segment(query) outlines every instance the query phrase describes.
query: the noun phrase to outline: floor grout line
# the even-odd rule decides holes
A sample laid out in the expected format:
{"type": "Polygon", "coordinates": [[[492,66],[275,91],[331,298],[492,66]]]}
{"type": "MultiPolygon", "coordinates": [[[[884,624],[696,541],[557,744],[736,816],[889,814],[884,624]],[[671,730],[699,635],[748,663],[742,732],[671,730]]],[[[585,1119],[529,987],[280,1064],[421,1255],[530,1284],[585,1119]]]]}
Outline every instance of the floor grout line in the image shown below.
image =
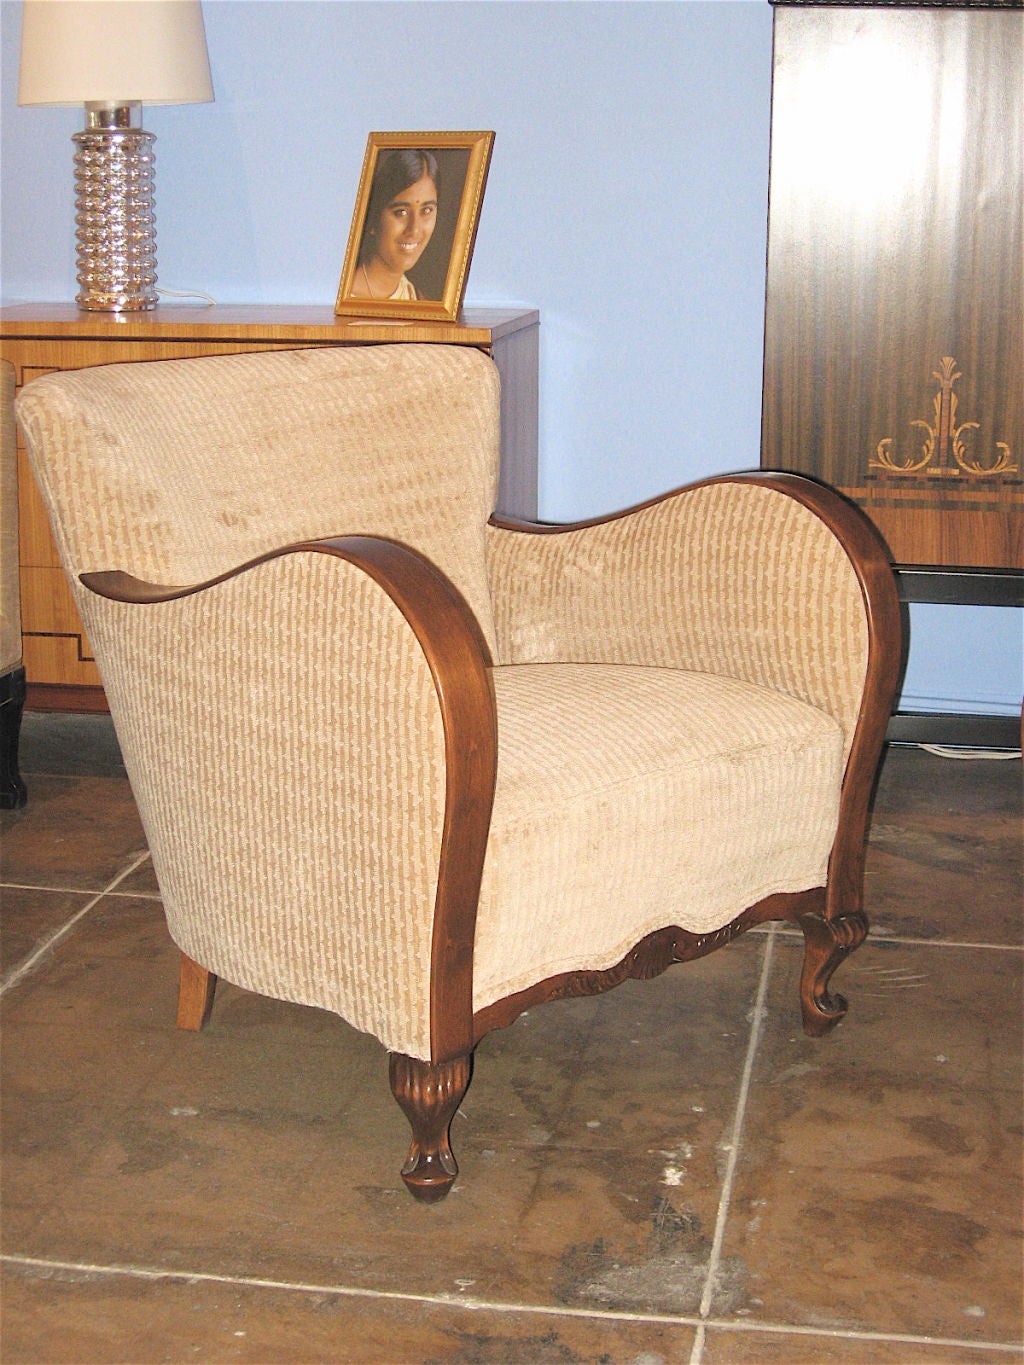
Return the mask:
{"type": "Polygon", "coordinates": [[[794,1324],[727,1319],[697,1318],[692,1315],[574,1307],[486,1300],[453,1295],[377,1289],[332,1283],[279,1280],[266,1277],[134,1265],[106,1264],[7,1253],[0,1255],[0,1264],[27,1269],[193,1285],[205,1283],[299,1294],[332,1295],[350,1298],[422,1304],[468,1311],[685,1327],[711,1328],[718,1331],[909,1345],[922,1345],[1020,1355],[1021,1346],[1017,1344],[854,1329],[830,1329],[794,1324]]]}
{"type": "Polygon", "coordinates": [[[0,997],[20,982],[47,953],[70,933],[71,929],[93,909],[99,901],[112,892],[116,886],[138,869],[150,856],[147,849],[121,871],[105,888],[93,894],[91,899],[77,911],[59,928],[46,937],[21,963],[12,968],[0,982],[0,997]]]}
{"type": "MultiPolygon", "coordinates": [[[[867,936],[857,953],[875,943],[896,943],[905,947],[944,947],[948,949],[975,949],[997,953],[1024,953],[1024,943],[982,943],[975,939],[932,939],[920,938],[907,934],[889,934],[869,927],[867,936]]],[[[770,920],[751,929],[751,935],[775,933],[779,941],[793,943],[798,946],[803,946],[804,938],[803,931],[781,920],[770,920]]]]}
{"type": "MultiPolygon", "coordinates": [[[[987,950],[1024,955],[1024,943],[998,943],[969,940],[933,939],[886,933],[871,929],[864,946],[883,943],[955,950],[987,950]]],[[[159,891],[119,891],[115,889],[125,874],[120,874],[112,883],[98,892],[95,888],[5,881],[0,877],[0,890],[15,890],[86,896],[109,895],[161,902],[159,891]]],[[[782,921],[768,921],[749,930],[751,936],[764,937],[774,933],[781,940],[789,940],[802,945],[804,936],[801,930],[782,921]]],[[[127,872],[134,871],[149,855],[147,850],[127,872]]]]}
{"type": "Polygon", "coordinates": [[[776,934],[773,927],[767,938],[756,998],[753,1008],[751,1031],[748,1042],[729,1142],[727,1163],[721,1191],[707,1273],[699,1307],[699,1321],[690,1358],[690,1365],[702,1365],[706,1334],[706,1325],[710,1317],[737,1166],[744,1122],[750,1091],[754,1062],[761,1038],[766,1014],[766,1002],[776,934]]]}
{"type": "MultiPolygon", "coordinates": [[[[1019,954],[1024,953],[1024,943],[999,943],[971,940],[939,939],[909,936],[871,929],[864,945],[887,943],[899,945],[958,950],[986,950],[1019,954]]],[[[116,887],[126,874],[120,875],[98,893],[95,888],[0,880],[0,889],[89,896],[110,895],[160,901],[161,897],[158,891],[117,891],[116,887]]],[[[771,921],[752,927],[750,935],[762,937],[775,933],[780,939],[803,943],[803,934],[800,929],[783,921],[771,921]]],[[[127,872],[135,870],[149,855],[148,849],[127,872]]]]}
{"type": "MultiPolygon", "coordinates": [[[[1016,953],[1024,953],[1024,943],[997,943],[968,940],[940,939],[917,937],[881,931],[869,926],[868,935],[861,947],[868,947],[873,944],[888,943],[909,946],[918,946],[948,949],[986,949],[1016,953]]],[[[780,939],[803,944],[803,930],[781,921],[771,921],[754,929],[752,933],[767,932],[769,928],[775,931],[780,939]]]]}
{"type": "MultiPolygon", "coordinates": [[[[118,897],[144,899],[159,901],[160,897],[158,893],[151,891],[122,891],[115,889],[115,882],[99,891],[94,887],[60,886],[35,883],[5,882],[0,880],[0,891],[13,890],[82,896],[111,895],[118,897]]],[[[149,856],[147,851],[129,871],[142,865],[142,861],[149,856]]]]}
{"type": "Polygon", "coordinates": [[[869,931],[869,935],[865,942],[865,946],[875,943],[890,943],[902,945],[955,949],[988,950],[1018,953],[1024,952],[1024,944],[1002,944],[973,941],[935,940],[890,934],[885,934],[869,931]]]}

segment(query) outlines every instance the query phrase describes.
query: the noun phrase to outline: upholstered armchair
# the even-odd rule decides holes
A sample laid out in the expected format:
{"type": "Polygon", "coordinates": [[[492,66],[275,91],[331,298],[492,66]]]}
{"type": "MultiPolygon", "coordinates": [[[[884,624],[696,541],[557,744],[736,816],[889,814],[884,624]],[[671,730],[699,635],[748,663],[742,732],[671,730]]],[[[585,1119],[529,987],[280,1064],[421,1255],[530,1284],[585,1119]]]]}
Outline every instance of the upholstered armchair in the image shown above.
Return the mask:
{"type": "Polygon", "coordinates": [[[0,809],[21,807],[26,802],[26,789],[19,772],[19,738],[26,688],[22,654],[18,526],[18,477],[14,412],[15,372],[10,362],[0,361],[0,809]]]}
{"type": "Polygon", "coordinates": [[[800,925],[807,945],[799,998],[808,1032],[831,1029],[847,1006],[830,988],[831,973],[867,932],[860,898],[868,802],[900,660],[898,603],[885,553],[862,515],[826,489],[795,476],[754,473],[713,479],[604,520],[563,529],[491,519],[499,455],[497,374],[486,356],[464,348],[386,345],[113,366],[37,379],[18,405],[37,476],[101,671],[158,877],[171,936],[183,952],[178,1023],[194,1030],[207,1020],[218,976],[265,995],[333,1010],[389,1050],[391,1089],[411,1122],[412,1144],[402,1175],[418,1199],[441,1199],[458,1173],[447,1134],[480,1037],[540,1002],[604,989],[704,954],[769,918],[800,925]]]}

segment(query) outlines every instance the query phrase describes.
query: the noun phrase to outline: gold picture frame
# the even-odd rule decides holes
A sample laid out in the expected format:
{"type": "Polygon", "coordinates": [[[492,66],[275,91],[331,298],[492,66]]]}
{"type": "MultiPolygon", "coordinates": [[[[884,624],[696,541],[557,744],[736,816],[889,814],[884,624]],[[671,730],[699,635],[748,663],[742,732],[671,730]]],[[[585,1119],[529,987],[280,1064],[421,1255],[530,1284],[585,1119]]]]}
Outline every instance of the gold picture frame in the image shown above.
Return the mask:
{"type": "Polygon", "coordinates": [[[464,295],[495,134],[491,131],[435,132],[374,132],[369,135],[335,308],[335,314],[432,320],[457,321],[464,295]]]}

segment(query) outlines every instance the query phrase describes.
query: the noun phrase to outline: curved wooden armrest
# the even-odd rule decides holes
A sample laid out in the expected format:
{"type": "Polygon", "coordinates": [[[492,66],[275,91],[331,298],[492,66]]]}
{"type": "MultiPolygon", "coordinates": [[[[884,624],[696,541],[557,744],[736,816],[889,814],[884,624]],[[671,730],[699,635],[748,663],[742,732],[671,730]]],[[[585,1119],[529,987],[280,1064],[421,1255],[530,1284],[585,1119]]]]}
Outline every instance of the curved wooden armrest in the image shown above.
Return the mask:
{"type": "Polygon", "coordinates": [[[705,487],[728,484],[750,484],[783,493],[813,510],[830,528],[846,549],[855,564],[879,558],[886,571],[892,569],[882,539],[860,511],[833,489],[806,476],[784,471],[753,470],[718,475],[670,490],[645,501],[605,515],[569,523],[552,523],[526,520],[495,512],[488,524],[499,530],[537,535],[557,535],[586,530],[627,518],[705,487]]]}
{"type": "Polygon", "coordinates": [[[188,585],[162,585],[146,582],[120,570],[82,573],[79,577],[83,586],[98,596],[128,604],[145,605],[177,600],[209,590],[256,567],[291,554],[306,552],[327,554],[346,561],[365,571],[388,594],[408,621],[422,647],[444,707],[446,695],[453,701],[469,664],[478,675],[491,664],[489,647],[471,609],[449,579],[419,552],[399,542],[380,537],[348,536],[339,538],[295,543],[269,552],[204,581],[188,585]]]}
{"type": "Polygon", "coordinates": [[[149,584],[121,571],[83,573],[79,579],[88,590],[110,600],[136,605],[157,604],[201,593],[262,564],[296,553],[332,555],[361,569],[383,589],[409,623],[428,664],[439,702],[445,745],[446,799],[433,925],[431,964],[431,1043],[434,1062],[465,1055],[473,1044],[472,974],[476,908],[490,822],[497,763],[497,724],[489,648],[471,608],[447,576],[417,551],[396,541],[368,536],[347,536],[342,538],[298,543],[270,552],[206,581],[184,587],[149,584]]]}

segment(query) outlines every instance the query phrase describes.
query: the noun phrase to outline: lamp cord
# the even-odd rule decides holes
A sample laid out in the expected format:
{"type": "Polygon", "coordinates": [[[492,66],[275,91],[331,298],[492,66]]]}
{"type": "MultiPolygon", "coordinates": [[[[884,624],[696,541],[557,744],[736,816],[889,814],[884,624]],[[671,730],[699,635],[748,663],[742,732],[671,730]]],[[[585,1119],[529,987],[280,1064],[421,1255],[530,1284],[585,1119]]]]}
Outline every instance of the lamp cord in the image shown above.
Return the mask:
{"type": "Polygon", "coordinates": [[[158,295],[176,298],[191,298],[204,300],[207,307],[216,305],[216,300],[211,296],[200,291],[175,291],[157,287],[156,291],[158,295]]]}

